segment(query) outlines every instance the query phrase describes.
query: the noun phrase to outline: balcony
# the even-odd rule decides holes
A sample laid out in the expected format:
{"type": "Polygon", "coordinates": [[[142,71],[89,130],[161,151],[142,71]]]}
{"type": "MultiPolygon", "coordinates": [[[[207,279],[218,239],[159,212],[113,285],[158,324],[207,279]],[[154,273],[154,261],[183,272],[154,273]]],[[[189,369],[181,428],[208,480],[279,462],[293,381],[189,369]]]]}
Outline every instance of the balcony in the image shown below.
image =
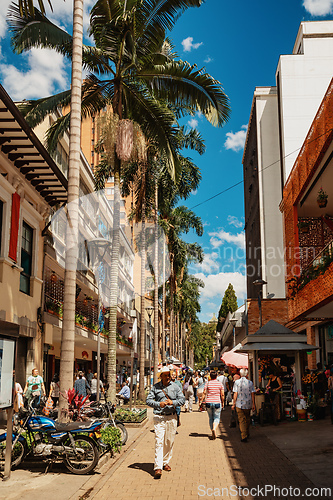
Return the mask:
{"type": "MultiPolygon", "coordinates": [[[[49,316],[44,319],[61,327],[63,314],[63,300],[64,282],[61,276],[48,268],[45,268],[44,310],[49,316]]],[[[88,289],[84,292],[80,286],[76,285],[76,298],[75,319],[76,327],[81,330],[91,333],[97,336],[98,330],[98,298],[97,294],[87,295],[92,292],[88,289]]],[[[124,323],[123,318],[118,318],[117,327],[117,343],[130,349],[134,349],[132,340],[122,334],[121,330],[124,323]]],[[[107,339],[109,332],[109,318],[104,316],[104,326],[101,331],[101,335],[107,339]]],[[[103,313],[107,312],[104,308],[103,313]]]]}

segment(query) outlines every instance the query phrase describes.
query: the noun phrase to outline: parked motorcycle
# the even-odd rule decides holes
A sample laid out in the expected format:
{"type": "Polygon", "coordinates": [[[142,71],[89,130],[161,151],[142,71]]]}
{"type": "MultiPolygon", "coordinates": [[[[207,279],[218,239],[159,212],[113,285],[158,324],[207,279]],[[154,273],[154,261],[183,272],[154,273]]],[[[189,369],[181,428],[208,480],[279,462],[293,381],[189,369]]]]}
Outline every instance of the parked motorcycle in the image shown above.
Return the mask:
{"type": "MultiPolygon", "coordinates": [[[[126,428],[123,423],[113,417],[113,413],[115,412],[115,405],[109,402],[101,403],[93,402],[83,408],[81,412],[81,417],[93,418],[97,418],[103,421],[102,429],[106,429],[108,427],[115,427],[120,431],[121,435],[121,439],[122,445],[125,445],[128,438],[128,433],[126,428]]],[[[103,447],[104,444],[101,438],[98,443],[103,447]]]]}
{"type": "MultiPolygon", "coordinates": [[[[95,469],[99,459],[99,453],[97,443],[97,436],[103,424],[100,420],[89,421],[85,422],[58,423],[48,417],[37,415],[36,411],[30,404],[28,408],[21,407],[19,411],[14,417],[13,437],[12,446],[12,467],[18,466],[25,457],[30,456],[43,459],[47,459],[51,462],[59,460],[63,460],[68,470],[75,474],[86,474],[95,469]]],[[[6,445],[6,433],[0,435],[0,465],[4,466],[6,445]]]]}

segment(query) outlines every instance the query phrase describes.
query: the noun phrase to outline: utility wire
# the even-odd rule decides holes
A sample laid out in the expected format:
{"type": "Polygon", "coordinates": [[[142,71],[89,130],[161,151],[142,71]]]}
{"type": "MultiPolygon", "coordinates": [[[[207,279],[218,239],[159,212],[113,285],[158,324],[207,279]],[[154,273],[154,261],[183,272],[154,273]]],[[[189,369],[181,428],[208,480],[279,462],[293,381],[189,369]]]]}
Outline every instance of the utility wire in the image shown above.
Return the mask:
{"type": "MultiPolygon", "coordinates": [[[[242,180],[232,185],[216,194],[197,204],[192,207],[191,206],[191,210],[206,203],[219,196],[236,187],[241,184],[243,184],[244,180],[242,178],[242,180]]],[[[333,130],[333,128],[330,128],[329,130],[313,139],[307,141],[309,144],[314,141],[325,135],[333,130]]],[[[261,172],[273,166],[278,163],[280,163],[280,159],[262,168],[259,172],[261,172]]],[[[283,159],[285,159],[290,156],[299,151],[303,148],[303,144],[300,148],[298,148],[292,152],[284,156],[283,159]]]]}

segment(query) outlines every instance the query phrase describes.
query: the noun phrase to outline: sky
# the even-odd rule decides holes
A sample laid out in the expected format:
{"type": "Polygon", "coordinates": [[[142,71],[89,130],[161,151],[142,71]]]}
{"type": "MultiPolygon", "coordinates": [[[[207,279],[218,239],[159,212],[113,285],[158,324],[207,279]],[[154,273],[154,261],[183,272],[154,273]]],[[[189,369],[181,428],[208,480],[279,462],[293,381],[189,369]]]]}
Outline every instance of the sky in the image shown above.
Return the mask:
{"type": "MultiPolygon", "coordinates": [[[[170,35],[179,58],[206,70],[211,75],[221,83],[230,100],[231,112],[230,118],[223,128],[214,128],[199,113],[194,117],[184,119],[184,124],[197,128],[205,140],[206,152],[202,157],[192,152],[188,153],[201,170],[202,180],[198,190],[186,201],[186,205],[200,216],[204,225],[204,235],[199,238],[192,234],[187,235],[187,241],[198,241],[203,247],[205,255],[202,265],[190,265],[190,271],[205,282],[200,301],[201,307],[200,320],[206,322],[217,314],[225,291],[229,283],[233,283],[240,306],[246,298],[244,217],[242,158],[253,95],[256,86],[275,85],[275,73],[280,55],[292,53],[299,26],[302,21],[333,19],[333,0],[281,0],[275,3],[264,0],[241,0],[230,2],[219,0],[207,0],[200,7],[187,10],[180,18],[170,35]]],[[[69,88],[70,76],[70,63],[60,55],[49,50],[35,49],[18,56],[12,53],[5,17],[10,0],[1,0],[0,23],[0,82],[14,100],[43,97],[69,88]]],[[[54,11],[48,16],[71,33],[72,0],[52,0],[54,11]]],[[[84,0],[85,29],[88,25],[89,11],[95,0],[84,0]]]]}

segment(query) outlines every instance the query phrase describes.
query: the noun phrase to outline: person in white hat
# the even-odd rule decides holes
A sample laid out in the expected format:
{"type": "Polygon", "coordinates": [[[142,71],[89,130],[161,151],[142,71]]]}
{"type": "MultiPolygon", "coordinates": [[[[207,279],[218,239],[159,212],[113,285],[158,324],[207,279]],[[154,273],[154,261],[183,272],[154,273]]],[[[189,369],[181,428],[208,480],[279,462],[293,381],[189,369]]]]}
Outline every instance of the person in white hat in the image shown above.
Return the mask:
{"type": "Polygon", "coordinates": [[[161,381],[154,384],[146,400],[147,405],[153,407],[154,411],[155,447],[155,460],[154,467],[156,480],[160,478],[162,474],[162,470],[171,471],[171,468],[169,464],[172,457],[174,441],[177,428],[177,420],[176,407],[184,405],[186,399],[178,385],[171,381],[170,369],[164,365],[160,373],[161,381]]]}

